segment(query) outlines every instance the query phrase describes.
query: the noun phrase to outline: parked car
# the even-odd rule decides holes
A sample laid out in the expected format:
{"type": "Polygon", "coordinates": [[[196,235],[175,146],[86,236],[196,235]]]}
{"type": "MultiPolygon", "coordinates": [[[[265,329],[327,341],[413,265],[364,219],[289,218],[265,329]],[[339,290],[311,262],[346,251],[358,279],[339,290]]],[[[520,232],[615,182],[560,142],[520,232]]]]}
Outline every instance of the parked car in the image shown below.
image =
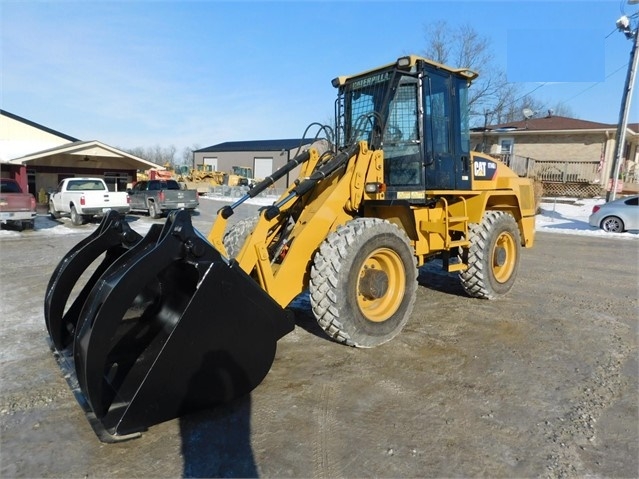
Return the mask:
{"type": "Polygon", "coordinates": [[[29,228],[33,228],[36,215],[36,202],[35,198],[32,194],[23,192],[18,182],[12,179],[6,178],[0,178],[0,222],[4,224],[12,224],[17,226],[21,229],[29,228]]]}
{"type": "Polygon", "coordinates": [[[639,195],[621,198],[599,205],[595,205],[589,218],[589,222],[590,226],[600,228],[608,232],[622,232],[628,230],[639,230],[639,195]]]}
{"type": "Polygon", "coordinates": [[[177,181],[173,180],[150,180],[146,181],[139,181],[128,191],[130,199],[131,210],[147,211],[150,217],[154,218],[158,218],[163,214],[171,210],[184,209],[192,211],[199,206],[199,202],[197,190],[192,190],[182,189],[177,181]]]}
{"type": "Polygon", "coordinates": [[[130,212],[129,198],[127,192],[111,192],[102,178],[79,178],[75,177],[62,180],[53,194],[49,197],[49,212],[53,218],[58,218],[62,215],[69,215],[74,225],[80,225],[93,216],[102,216],[111,209],[123,214],[130,212]]]}

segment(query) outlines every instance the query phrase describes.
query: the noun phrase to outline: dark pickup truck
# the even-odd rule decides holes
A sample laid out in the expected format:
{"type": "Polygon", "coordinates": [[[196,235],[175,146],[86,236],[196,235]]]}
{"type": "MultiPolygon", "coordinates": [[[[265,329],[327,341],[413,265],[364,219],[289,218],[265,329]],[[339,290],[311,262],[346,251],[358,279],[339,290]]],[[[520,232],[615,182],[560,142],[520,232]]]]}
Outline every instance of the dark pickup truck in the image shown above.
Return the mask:
{"type": "Polygon", "coordinates": [[[180,209],[192,210],[196,209],[199,205],[198,195],[196,190],[191,190],[181,189],[180,184],[174,180],[149,180],[147,181],[139,181],[128,191],[130,198],[130,206],[132,211],[147,211],[150,217],[154,218],[158,218],[168,211],[180,209]]]}

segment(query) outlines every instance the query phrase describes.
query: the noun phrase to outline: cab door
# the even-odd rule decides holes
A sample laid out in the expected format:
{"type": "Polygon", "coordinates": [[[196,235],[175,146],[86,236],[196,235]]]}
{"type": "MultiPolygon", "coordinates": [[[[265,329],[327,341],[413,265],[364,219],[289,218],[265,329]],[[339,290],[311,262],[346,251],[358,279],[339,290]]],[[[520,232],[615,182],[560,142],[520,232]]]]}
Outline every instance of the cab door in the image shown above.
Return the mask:
{"type": "Polygon", "coordinates": [[[426,149],[425,156],[425,167],[426,189],[436,189],[449,190],[470,188],[470,168],[468,128],[467,123],[468,114],[465,98],[466,86],[465,81],[432,70],[428,70],[424,85],[424,132],[426,149]],[[466,135],[461,134],[466,130],[466,135]]]}
{"type": "Polygon", "coordinates": [[[147,181],[138,181],[129,193],[130,201],[130,205],[132,209],[145,209],[146,207],[145,196],[144,192],[146,189],[147,181]]]}

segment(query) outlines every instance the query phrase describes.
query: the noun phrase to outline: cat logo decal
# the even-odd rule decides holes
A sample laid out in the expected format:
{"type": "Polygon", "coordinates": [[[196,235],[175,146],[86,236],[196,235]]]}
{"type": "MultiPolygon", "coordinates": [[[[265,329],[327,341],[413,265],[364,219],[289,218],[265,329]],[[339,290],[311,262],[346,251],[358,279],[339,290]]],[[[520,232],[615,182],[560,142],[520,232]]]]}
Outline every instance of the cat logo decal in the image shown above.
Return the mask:
{"type": "Polygon", "coordinates": [[[493,180],[496,174],[497,170],[497,166],[495,162],[483,158],[481,159],[475,159],[474,162],[473,173],[474,171],[474,179],[479,180],[493,180]]]}

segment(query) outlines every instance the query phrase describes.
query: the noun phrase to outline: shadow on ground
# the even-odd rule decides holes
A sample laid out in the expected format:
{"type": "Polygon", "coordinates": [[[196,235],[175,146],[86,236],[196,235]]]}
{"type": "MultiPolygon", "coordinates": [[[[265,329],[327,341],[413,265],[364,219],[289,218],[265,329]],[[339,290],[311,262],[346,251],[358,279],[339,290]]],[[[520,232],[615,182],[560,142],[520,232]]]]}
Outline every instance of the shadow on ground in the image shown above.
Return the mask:
{"type": "Polygon", "coordinates": [[[443,270],[441,260],[434,260],[427,263],[418,270],[418,281],[419,285],[436,291],[455,296],[468,297],[462,286],[458,273],[449,273],[443,270]]]}
{"type": "Polygon", "coordinates": [[[229,478],[250,477],[259,477],[250,441],[251,428],[250,427],[251,403],[250,395],[211,410],[206,410],[179,418],[182,440],[182,452],[184,460],[183,478],[207,477],[225,477],[229,478]]]}

